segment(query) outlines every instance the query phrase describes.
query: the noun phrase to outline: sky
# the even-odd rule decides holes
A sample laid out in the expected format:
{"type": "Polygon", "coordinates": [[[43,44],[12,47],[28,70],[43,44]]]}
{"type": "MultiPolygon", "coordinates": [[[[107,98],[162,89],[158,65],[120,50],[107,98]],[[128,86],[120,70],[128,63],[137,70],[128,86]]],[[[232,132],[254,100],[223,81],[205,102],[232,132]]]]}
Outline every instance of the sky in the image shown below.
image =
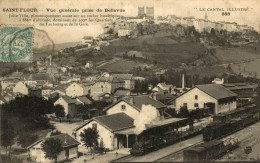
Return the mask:
{"type": "MultiPolygon", "coordinates": [[[[259,2],[256,0],[186,0],[111,0],[107,1],[103,0],[70,0],[72,1],[56,0],[0,0],[0,7],[1,10],[0,21],[1,24],[16,24],[20,22],[11,22],[8,17],[9,13],[2,12],[3,8],[16,8],[14,7],[22,8],[35,7],[39,9],[42,14],[47,13],[45,8],[66,9],[71,9],[75,8],[80,9],[95,9],[99,8],[102,9],[106,8],[111,9],[111,8],[118,9],[125,9],[125,13],[122,13],[123,16],[137,16],[138,10],[138,6],[154,6],[155,13],[155,17],[160,16],[174,15],[183,17],[192,16],[196,18],[204,18],[206,12],[209,20],[216,21],[221,21],[236,22],[239,24],[244,24],[253,26],[258,32],[260,28],[259,11],[259,2]],[[205,11],[199,11],[203,8],[207,9],[216,8],[246,8],[248,7],[250,11],[233,11],[230,16],[222,16],[221,12],[205,11]]],[[[103,25],[96,23],[88,26],[76,27],[41,27],[36,24],[34,24],[36,28],[42,29],[46,31],[54,41],[56,43],[69,42],[80,41],[84,35],[88,35],[97,36],[103,32],[103,25]]]]}

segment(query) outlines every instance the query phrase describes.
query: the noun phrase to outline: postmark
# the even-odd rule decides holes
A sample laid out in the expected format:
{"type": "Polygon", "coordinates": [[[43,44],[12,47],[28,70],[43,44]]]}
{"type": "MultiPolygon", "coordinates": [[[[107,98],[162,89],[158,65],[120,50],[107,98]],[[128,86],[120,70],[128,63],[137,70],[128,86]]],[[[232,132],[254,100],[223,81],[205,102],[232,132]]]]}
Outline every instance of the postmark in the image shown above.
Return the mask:
{"type": "Polygon", "coordinates": [[[33,54],[33,38],[34,28],[32,27],[27,27],[19,26],[21,27],[15,26],[1,26],[0,29],[0,61],[3,62],[32,62],[33,54]]]}

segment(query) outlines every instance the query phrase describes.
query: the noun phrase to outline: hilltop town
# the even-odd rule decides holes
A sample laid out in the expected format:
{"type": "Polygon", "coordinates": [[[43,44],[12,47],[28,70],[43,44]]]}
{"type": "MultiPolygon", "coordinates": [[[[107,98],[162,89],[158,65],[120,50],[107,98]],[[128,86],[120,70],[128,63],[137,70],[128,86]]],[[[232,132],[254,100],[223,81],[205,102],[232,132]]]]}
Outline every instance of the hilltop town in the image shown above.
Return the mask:
{"type": "MultiPolygon", "coordinates": [[[[116,17],[114,21],[105,25],[103,34],[97,37],[89,36],[82,36],[82,42],[75,45],[46,52],[43,47],[34,50],[42,56],[37,58],[31,63],[24,65],[17,63],[9,65],[13,71],[1,71],[0,100],[0,107],[3,117],[6,144],[2,148],[8,153],[10,158],[29,162],[72,161],[78,162],[127,161],[143,161],[149,158],[153,161],[161,159],[172,152],[170,147],[178,152],[173,146],[181,142],[185,142],[180,149],[188,148],[188,144],[194,145],[207,139],[203,133],[205,128],[214,124],[230,120],[237,130],[241,130],[239,123],[243,124],[244,128],[259,121],[259,92],[257,75],[253,73],[244,76],[232,69],[232,63],[245,61],[244,56],[252,60],[259,58],[258,34],[253,27],[246,25],[240,25],[234,22],[217,22],[209,20],[206,13],[204,19],[197,19],[193,17],[180,17],[173,15],[154,18],[154,7],[138,7],[138,13],[136,17],[116,17]],[[57,155],[46,157],[45,142],[52,141],[59,140],[61,149],[57,155]],[[89,133],[93,134],[96,139],[89,143],[89,133]],[[157,149],[158,155],[150,154],[157,149]],[[236,53],[235,48],[244,51],[236,53]],[[237,60],[232,58],[238,56],[237,60]]],[[[225,133],[218,136],[230,135],[229,129],[226,125],[225,133]]],[[[229,138],[227,144],[233,144],[233,138],[229,138]]],[[[214,135],[208,139],[216,139],[214,135]]]]}

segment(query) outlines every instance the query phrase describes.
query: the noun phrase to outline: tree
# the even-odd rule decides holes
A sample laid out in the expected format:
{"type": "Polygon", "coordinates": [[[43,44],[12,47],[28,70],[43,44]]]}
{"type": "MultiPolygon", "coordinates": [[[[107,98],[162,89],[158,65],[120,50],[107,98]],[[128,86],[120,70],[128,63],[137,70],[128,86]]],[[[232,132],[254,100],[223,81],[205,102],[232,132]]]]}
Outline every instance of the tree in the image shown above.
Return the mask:
{"type": "Polygon", "coordinates": [[[37,140],[38,136],[33,134],[32,133],[27,131],[22,131],[24,132],[20,132],[17,141],[18,139],[18,143],[22,146],[20,147],[25,148],[27,147],[31,144],[37,140]]]}
{"type": "Polygon", "coordinates": [[[211,32],[210,30],[211,35],[215,35],[215,29],[213,28],[211,28],[211,32]]]}
{"type": "Polygon", "coordinates": [[[58,130],[54,130],[56,131],[52,131],[50,135],[51,136],[53,136],[63,134],[58,130]]]}
{"type": "Polygon", "coordinates": [[[189,112],[187,108],[187,106],[183,107],[181,107],[180,110],[180,114],[179,112],[180,117],[185,118],[185,117],[189,117],[189,112]]]}
{"type": "Polygon", "coordinates": [[[13,127],[7,120],[2,118],[1,121],[1,146],[5,147],[6,149],[6,155],[7,157],[8,148],[9,146],[9,160],[10,158],[10,153],[11,147],[14,143],[15,133],[13,127]]]}
{"type": "Polygon", "coordinates": [[[83,132],[80,133],[81,140],[87,148],[88,150],[88,148],[93,149],[93,147],[99,146],[98,145],[98,140],[99,136],[98,132],[95,128],[91,129],[93,128],[86,128],[88,129],[84,129],[83,132]]]}
{"type": "Polygon", "coordinates": [[[55,105],[57,106],[54,106],[54,110],[56,117],[64,117],[65,115],[64,109],[63,106],[59,105],[55,105]]]}
{"type": "Polygon", "coordinates": [[[57,162],[57,157],[60,153],[63,150],[61,141],[58,139],[51,138],[46,140],[45,140],[42,145],[42,150],[43,150],[45,154],[45,158],[51,159],[52,161],[57,162]]]}

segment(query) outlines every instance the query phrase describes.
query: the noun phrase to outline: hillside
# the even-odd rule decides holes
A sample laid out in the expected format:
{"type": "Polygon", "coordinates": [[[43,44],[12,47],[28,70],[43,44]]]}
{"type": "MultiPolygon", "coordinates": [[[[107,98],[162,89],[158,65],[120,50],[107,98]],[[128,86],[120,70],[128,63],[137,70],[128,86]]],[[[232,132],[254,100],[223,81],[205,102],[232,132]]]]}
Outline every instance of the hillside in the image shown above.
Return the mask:
{"type": "Polygon", "coordinates": [[[156,63],[162,64],[166,66],[178,66],[182,63],[188,63],[193,61],[204,55],[207,49],[201,44],[196,42],[184,41],[177,40],[168,36],[163,37],[154,35],[146,35],[135,38],[127,39],[121,39],[111,42],[109,46],[103,47],[102,49],[104,53],[110,56],[119,56],[128,51],[134,51],[143,57],[153,62],[158,62],[156,63]]]}

